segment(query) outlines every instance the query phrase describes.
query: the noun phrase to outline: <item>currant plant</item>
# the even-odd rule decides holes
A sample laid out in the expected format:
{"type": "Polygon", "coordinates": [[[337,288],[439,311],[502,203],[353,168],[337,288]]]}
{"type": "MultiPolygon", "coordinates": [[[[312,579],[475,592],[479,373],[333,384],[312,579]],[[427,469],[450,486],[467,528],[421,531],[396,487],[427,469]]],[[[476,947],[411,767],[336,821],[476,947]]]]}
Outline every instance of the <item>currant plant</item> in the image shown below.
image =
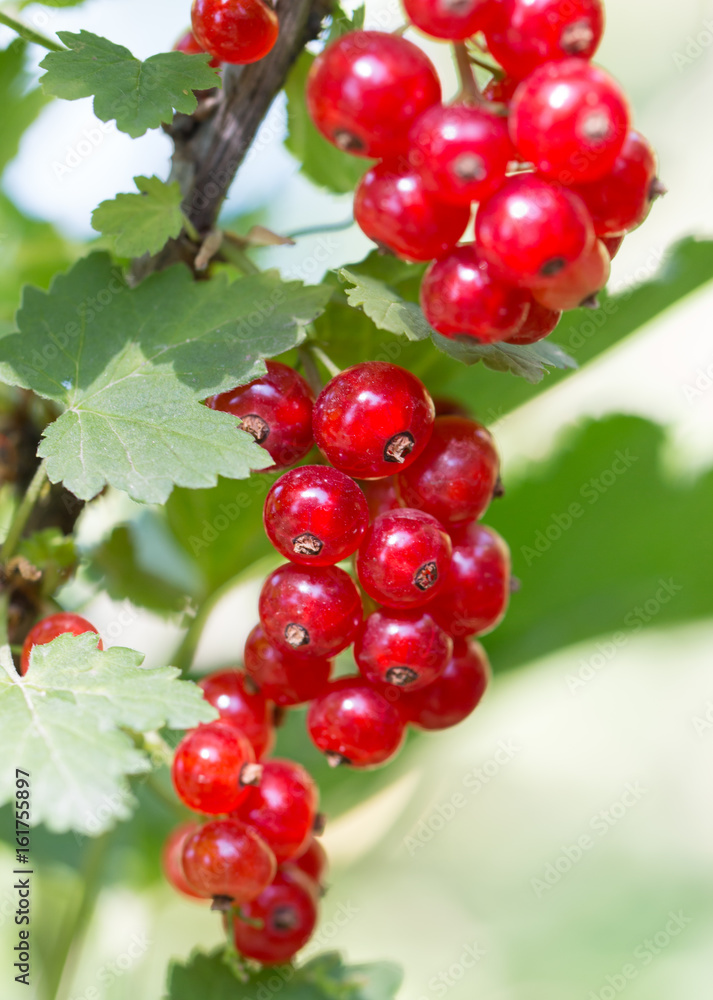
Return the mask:
{"type": "MultiPolygon", "coordinates": [[[[47,38],[10,14],[0,17],[19,37],[0,56],[8,159],[46,100],[92,97],[94,115],[134,138],[161,127],[174,143],[168,178],[137,176],[136,189],[101,203],[91,216],[100,244],[78,249],[0,196],[0,216],[20,251],[0,282],[0,798],[13,801],[16,767],[31,774],[33,835],[49,857],[57,843],[78,869],[85,838],[94,845],[81,873],[82,896],[47,955],[38,1000],[72,996],[72,964],[100,892],[130,844],[190,905],[214,908],[216,950],[174,956],[166,986],[168,1000],[260,995],[272,967],[283,970],[283,1000],[394,1000],[402,975],[389,961],[351,967],[333,952],[299,962],[318,925],[329,865],[321,838],[325,822],[383,783],[428,733],[463,725],[482,701],[491,673],[618,624],[592,594],[608,580],[552,578],[523,552],[540,526],[532,511],[559,509],[558,492],[535,505],[546,484],[568,483],[566,463],[505,493],[494,423],[703,283],[713,267],[712,246],[688,241],[678,247],[669,269],[635,293],[607,294],[611,259],[664,191],[653,148],[633,126],[626,95],[608,72],[592,63],[605,27],[601,0],[502,0],[404,0],[404,34],[364,28],[364,9],[348,15],[331,0],[194,0],[182,38],[146,59],[85,29],[47,38]],[[313,185],[353,197],[354,221],[377,247],[351,265],[335,259],[318,282],[306,283],[261,266],[265,247],[289,247],[300,237],[231,219],[223,203],[270,107],[282,91],[288,99],[288,147],[313,185]],[[198,646],[219,602],[247,580],[261,582],[248,640],[234,641],[219,671],[201,672],[198,646]],[[125,626],[92,619],[98,595],[164,617],[182,637],[161,666],[122,644],[125,626]],[[452,53],[461,87],[453,98],[421,45],[425,33],[452,53]],[[27,47],[46,47],[39,87],[28,86],[27,47]],[[595,335],[576,340],[589,316],[590,308],[595,335]]],[[[571,562],[614,544],[610,526],[591,523],[571,562]]],[[[664,572],[658,564],[643,571],[621,541],[631,590],[664,572]]],[[[693,586],[670,613],[688,618],[704,614],[693,586]]],[[[594,429],[572,444],[573,455],[607,450],[594,429]]],[[[657,482],[658,469],[641,464],[635,474],[657,482]]],[[[667,522],[685,500],[667,497],[667,522]]]]}

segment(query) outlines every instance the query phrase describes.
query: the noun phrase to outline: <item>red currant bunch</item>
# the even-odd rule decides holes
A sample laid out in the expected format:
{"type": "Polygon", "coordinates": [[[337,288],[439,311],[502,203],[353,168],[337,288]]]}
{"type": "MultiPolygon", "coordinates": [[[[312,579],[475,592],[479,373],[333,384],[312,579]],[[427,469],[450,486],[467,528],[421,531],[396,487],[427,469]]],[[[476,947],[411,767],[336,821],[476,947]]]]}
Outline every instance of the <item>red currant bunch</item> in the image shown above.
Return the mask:
{"type": "MultiPolygon", "coordinates": [[[[327,139],[348,153],[377,158],[356,189],[353,214],[364,233],[383,249],[409,261],[431,261],[421,288],[421,306],[430,325],[444,337],[527,346],[550,335],[564,310],[594,306],[610,275],[611,260],[625,235],[644,221],[655,198],[666,191],[657,178],[656,157],[644,136],[632,130],[629,105],[621,87],[592,61],[604,33],[603,0],[403,0],[409,22],[429,36],[454,43],[463,88],[452,104],[443,104],[436,70],[419,47],[402,37],[373,31],[354,31],[329,44],[315,61],[307,82],[307,104],[314,122],[327,139]],[[477,34],[478,49],[486,46],[494,74],[483,90],[478,86],[467,41],[477,34]],[[474,212],[474,240],[460,246],[474,212]]],[[[373,478],[354,468],[343,470],[360,478],[373,478]]]]}
{"type": "Polygon", "coordinates": [[[279,24],[277,16],[271,5],[262,0],[193,0],[192,13],[192,32],[199,50],[210,53],[219,63],[248,64],[260,60],[272,50],[278,38],[279,24]]]}

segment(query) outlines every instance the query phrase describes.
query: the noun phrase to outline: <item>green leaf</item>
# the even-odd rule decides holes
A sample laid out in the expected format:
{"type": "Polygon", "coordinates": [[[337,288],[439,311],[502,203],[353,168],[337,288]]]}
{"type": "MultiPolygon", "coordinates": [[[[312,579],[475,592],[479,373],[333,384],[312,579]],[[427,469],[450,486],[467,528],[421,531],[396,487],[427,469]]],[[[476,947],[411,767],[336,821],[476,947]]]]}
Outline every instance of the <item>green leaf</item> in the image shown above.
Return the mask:
{"type": "MultiPolygon", "coordinates": [[[[547,365],[562,368],[576,368],[576,362],[557,346],[549,342],[526,346],[502,344],[482,345],[469,337],[454,339],[445,337],[432,330],[419,306],[406,300],[382,280],[342,268],[338,275],[355,287],[346,290],[346,297],[350,306],[362,309],[379,329],[417,341],[430,337],[440,351],[467,365],[472,365],[482,361],[485,366],[493,370],[520,376],[533,383],[539,382],[545,375],[547,365]]],[[[389,268],[394,278],[409,278],[408,265],[393,267],[389,268]]]]}
{"type": "Polygon", "coordinates": [[[49,100],[40,89],[27,89],[29,78],[25,71],[27,45],[24,41],[17,39],[5,49],[0,51],[0,107],[2,107],[2,143],[0,147],[0,174],[17,153],[21,137],[49,100]]]}
{"type": "Polygon", "coordinates": [[[115,249],[118,256],[127,257],[139,257],[145,254],[157,254],[170,238],[177,238],[183,226],[183,217],[181,209],[182,197],[180,186],[177,182],[166,184],[156,177],[137,176],[134,180],[140,193],[118,194],[115,199],[103,201],[94,211],[91,219],[92,227],[103,234],[115,237],[115,249]]]}
{"type": "Polygon", "coordinates": [[[307,111],[305,100],[305,91],[307,76],[315,57],[304,50],[297,60],[290,73],[285,88],[287,99],[288,133],[285,146],[300,162],[302,172],[316,184],[338,194],[350,193],[371,164],[369,160],[348,155],[338,149],[324,138],[314,125],[307,111]]]}
{"type": "Polygon", "coordinates": [[[380,329],[418,341],[428,338],[432,331],[420,307],[413,303],[407,302],[384,282],[365,275],[358,275],[346,269],[340,269],[339,276],[355,286],[346,290],[347,301],[354,308],[362,308],[364,312],[380,329]]]}
{"type": "Polygon", "coordinates": [[[620,633],[624,645],[642,629],[710,617],[713,588],[713,537],[709,528],[713,499],[713,473],[709,472],[694,481],[674,478],[663,468],[664,430],[636,417],[617,417],[591,424],[573,433],[557,454],[532,465],[513,482],[505,479],[506,496],[491,505],[485,520],[503,534],[512,550],[514,574],[521,580],[521,591],[513,595],[505,621],[484,641],[496,670],[511,668],[586,639],[602,636],[611,649],[612,637],[620,633]]]}
{"type": "Polygon", "coordinates": [[[94,96],[94,114],[103,121],[116,120],[117,128],[135,138],[172,120],[174,110],[190,115],[198,105],[193,91],[213,88],[220,84],[220,76],[208,65],[210,57],[205,54],[192,55],[176,52],[156,54],[141,62],[126,48],[86,31],[75,33],[63,31],[57,34],[68,50],[49,53],[39,65],[47,71],[40,81],[47,94],[70,100],[94,96]]]}
{"type": "Polygon", "coordinates": [[[195,283],[181,264],[153,276],[131,290],[106,254],[93,254],[53,281],[49,294],[27,287],[17,320],[20,333],[0,338],[0,380],[27,388],[62,405],[66,411],[47,428],[38,453],[47,460],[51,481],[62,481],[79,498],[89,500],[108,483],[142,502],[163,503],[175,484],[197,489],[215,485],[218,475],[240,479],[271,463],[269,455],[246,433],[236,428],[236,418],[200,405],[206,397],[252,379],[263,371],[261,359],[285,352],[304,338],[304,327],[318,315],[330,293],[326,287],[306,287],[297,282],[282,283],[276,272],[267,272],[228,284],[227,278],[195,283]]]}
{"type": "Polygon", "coordinates": [[[49,644],[33,647],[27,674],[22,678],[16,673],[8,646],[0,650],[0,805],[14,798],[16,766],[31,774],[33,823],[44,823],[56,833],[71,829],[96,836],[130,814],[133,801],[126,776],[150,770],[150,760],[119,727],[145,732],[165,725],[185,729],[216,718],[215,710],[203,700],[202,692],[190,682],[178,680],[179,671],[171,667],[142,669],[142,654],[117,646],[102,652],[97,649],[98,637],[90,633],[79,636],[62,635],[49,644]]]}
{"type": "Polygon", "coordinates": [[[219,948],[208,954],[195,951],[186,965],[174,962],[170,968],[166,1000],[194,1000],[199,996],[212,1000],[236,1000],[237,996],[249,998],[272,995],[278,982],[280,1000],[393,1000],[401,983],[401,971],[391,963],[382,962],[346,967],[338,953],[325,953],[296,969],[291,966],[270,967],[239,980],[226,960],[225,949],[219,948]]]}
{"type": "Polygon", "coordinates": [[[356,8],[351,16],[346,13],[339,3],[333,9],[331,26],[328,37],[328,42],[331,42],[353,31],[363,29],[365,21],[365,4],[362,4],[356,8]]]}

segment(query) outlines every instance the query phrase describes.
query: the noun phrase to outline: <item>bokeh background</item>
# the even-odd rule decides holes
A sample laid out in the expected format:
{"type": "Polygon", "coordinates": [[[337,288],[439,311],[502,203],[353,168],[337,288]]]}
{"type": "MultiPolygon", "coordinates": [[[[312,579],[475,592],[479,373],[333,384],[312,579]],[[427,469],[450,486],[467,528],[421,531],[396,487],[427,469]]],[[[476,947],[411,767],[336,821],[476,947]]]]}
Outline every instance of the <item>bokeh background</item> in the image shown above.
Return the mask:
{"type": "MultiPolygon", "coordinates": [[[[621,312],[642,316],[638,332],[514,409],[511,376],[438,367],[432,373],[437,388],[461,399],[492,424],[503,456],[507,496],[490,521],[509,538],[522,585],[505,626],[486,641],[497,675],[478,713],[454,732],[413,740],[396,765],[374,776],[331,776],[305,749],[299,718],[283,735],[283,745],[318,769],[331,819],[324,839],[334,864],[316,948],[341,948],[352,961],[392,958],[406,969],[400,1000],[614,1000],[710,1000],[713,977],[713,622],[713,282],[713,256],[695,246],[682,255],[671,248],[683,237],[713,238],[713,138],[709,116],[713,87],[713,3],[706,0],[608,0],[608,32],[597,59],[627,87],[639,126],[658,148],[668,193],[614,261],[612,288],[623,293],[660,275],[702,286],[650,320],[651,286],[627,296],[621,312]],[[585,515],[568,527],[562,516],[573,501],[582,503],[585,515]]],[[[28,259],[37,272],[93,236],[89,219],[98,201],[131,189],[135,173],[166,175],[170,144],[159,132],[134,141],[110,128],[85,156],[87,132],[97,136],[91,101],[55,102],[45,106],[3,173],[0,209],[0,300],[10,316],[28,259]]],[[[153,1000],[161,996],[168,960],[220,941],[219,922],[203,908],[181,900],[159,879],[157,846],[173,819],[171,809],[140,789],[140,813],[115,838],[94,915],[61,993],[63,1000],[153,1000]]],[[[209,501],[178,497],[165,517],[110,494],[83,520],[80,539],[87,550],[103,545],[106,579],[82,578],[63,595],[118,642],[145,651],[150,664],[166,663],[181,640],[180,616],[153,613],[119,598],[126,550],[161,579],[148,580],[153,592],[200,588],[195,567],[173,536],[210,515],[209,501]]],[[[313,187],[284,148],[285,106],[277,100],[231,192],[226,217],[258,219],[282,234],[349,219],[350,200],[313,187]]],[[[44,32],[85,28],[126,45],[141,58],[169,48],[188,23],[188,0],[92,0],[72,10],[28,6],[22,15],[44,32]]],[[[237,531],[205,574],[222,588],[193,660],[200,671],[239,661],[243,640],[255,620],[258,580],[224,588],[232,545],[238,569],[249,541],[237,531]]],[[[39,947],[49,951],[64,918],[76,903],[92,852],[90,843],[38,834],[39,947]]],[[[348,227],[263,253],[259,263],[314,282],[324,270],[361,259],[370,249],[364,238],[348,227]]],[[[395,2],[370,2],[366,23],[391,29],[402,17],[395,2]]],[[[450,91],[456,90],[447,47],[420,40],[438,63],[450,91]]],[[[9,884],[0,890],[0,926],[10,932],[9,884]]]]}

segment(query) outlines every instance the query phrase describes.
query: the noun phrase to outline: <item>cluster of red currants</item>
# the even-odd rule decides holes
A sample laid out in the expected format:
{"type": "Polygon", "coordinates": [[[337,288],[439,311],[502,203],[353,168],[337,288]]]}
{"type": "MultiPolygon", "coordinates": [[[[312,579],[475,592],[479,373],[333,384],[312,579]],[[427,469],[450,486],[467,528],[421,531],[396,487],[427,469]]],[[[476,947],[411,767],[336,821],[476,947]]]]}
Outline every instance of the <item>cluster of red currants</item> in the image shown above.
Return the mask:
{"type": "Polygon", "coordinates": [[[279,34],[279,22],[273,7],[264,0],[193,0],[192,11],[192,28],[175,45],[175,50],[190,54],[209,53],[213,58],[209,64],[217,69],[222,63],[235,64],[250,64],[263,58],[273,49],[279,34]]]}
{"type": "Polygon", "coordinates": [[[307,454],[314,440],[330,465],[306,465],[288,471],[271,486],[264,507],[264,525],[271,542],[288,560],[264,582],[259,602],[260,622],[247,638],[244,655],[245,673],[264,696],[283,708],[310,702],[306,723],[312,740],[331,763],[368,769],[385,763],[400,750],[407,724],[430,731],[457,725],[473,711],[483,695],[489,671],[485,650],[472,638],[492,630],[504,616],[510,593],[510,556],[502,537],[478,521],[500,488],[498,455],[487,429],[459,412],[438,415],[424,385],[408,371],[384,362],[363,362],[336,375],[315,400],[302,376],[281,363],[268,362],[265,377],[207,402],[240,418],[281,469],[307,454]],[[359,673],[332,679],[334,657],[352,644],[359,673]],[[353,557],[361,590],[340,563],[353,557]]]}
{"type": "Polygon", "coordinates": [[[398,34],[353,31],[330,44],[316,59],[307,82],[307,104],[314,122],[326,138],[345,152],[380,160],[364,175],[355,194],[354,215],[363,232],[383,248],[411,261],[432,261],[422,282],[421,303],[430,325],[447,337],[467,336],[484,343],[531,344],[552,333],[564,310],[596,304],[596,295],[608,281],[611,262],[625,234],[643,222],[655,197],[665,191],[656,177],[656,158],[645,137],[631,129],[629,103],[616,81],[590,61],[603,35],[604,11],[600,0],[403,0],[412,24],[430,36],[454,41],[464,87],[452,105],[442,104],[438,72],[422,50],[398,34]],[[483,91],[478,87],[471,62],[483,63],[477,52],[488,53],[499,65],[483,91]],[[476,203],[473,241],[460,246],[476,203]]]}

